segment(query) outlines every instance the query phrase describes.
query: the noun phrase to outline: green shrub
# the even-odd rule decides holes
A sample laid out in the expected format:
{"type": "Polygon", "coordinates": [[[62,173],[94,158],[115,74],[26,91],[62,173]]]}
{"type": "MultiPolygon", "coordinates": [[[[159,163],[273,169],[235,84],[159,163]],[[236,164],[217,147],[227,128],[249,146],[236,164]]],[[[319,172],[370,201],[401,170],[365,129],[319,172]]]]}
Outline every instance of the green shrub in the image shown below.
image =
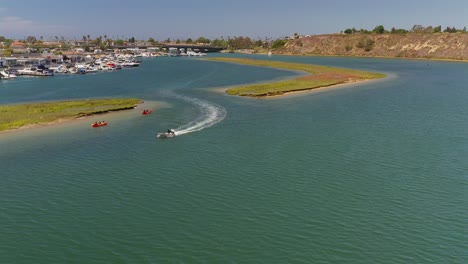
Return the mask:
{"type": "Polygon", "coordinates": [[[272,45],[272,48],[275,49],[284,47],[287,42],[287,40],[283,39],[278,39],[274,41],[272,45]]]}

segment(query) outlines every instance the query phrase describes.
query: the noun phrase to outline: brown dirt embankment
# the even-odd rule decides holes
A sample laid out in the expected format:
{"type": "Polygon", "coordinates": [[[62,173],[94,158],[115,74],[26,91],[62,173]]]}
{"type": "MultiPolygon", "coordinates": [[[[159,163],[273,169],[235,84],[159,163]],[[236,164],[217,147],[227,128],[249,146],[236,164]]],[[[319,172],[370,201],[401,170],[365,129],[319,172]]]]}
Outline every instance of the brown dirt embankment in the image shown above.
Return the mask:
{"type": "Polygon", "coordinates": [[[457,60],[468,60],[468,33],[435,33],[431,34],[415,33],[410,33],[406,34],[354,34],[350,35],[346,34],[319,35],[289,40],[285,47],[275,52],[280,54],[303,55],[353,56],[382,57],[409,58],[432,59],[457,60]]]}

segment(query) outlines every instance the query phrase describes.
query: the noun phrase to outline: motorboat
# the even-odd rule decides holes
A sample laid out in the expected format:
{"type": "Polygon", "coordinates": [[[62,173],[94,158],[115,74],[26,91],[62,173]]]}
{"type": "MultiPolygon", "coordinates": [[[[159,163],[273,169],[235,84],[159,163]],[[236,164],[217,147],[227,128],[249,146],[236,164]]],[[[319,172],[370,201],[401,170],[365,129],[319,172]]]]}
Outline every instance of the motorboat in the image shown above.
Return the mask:
{"type": "Polygon", "coordinates": [[[36,67],[26,67],[23,69],[17,70],[18,74],[21,75],[43,76],[52,76],[54,75],[54,71],[47,68],[43,65],[40,65],[36,67]]]}
{"type": "Polygon", "coordinates": [[[25,68],[17,70],[18,74],[21,75],[35,75],[36,71],[37,73],[37,68],[35,67],[25,67],[25,68]]]}
{"type": "Polygon", "coordinates": [[[171,138],[177,136],[173,133],[163,132],[165,133],[158,133],[157,136],[159,138],[171,138]]]}
{"type": "Polygon", "coordinates": [[[137,67],[141,64],[135,61],[125,61],[120,64],[121,66],[121,67],[127,68],[128,67],[137,67]]]}
{"type": "Polygon", "coordinates": [[[4,70],[0,71],[0,77],[4,79],[7,79],[16,78],[16,75],[10,70],[4,70]]]}
{"type": "Polygon", "coordinates": [[[176,136],[176,134],[174,130],[170,129],[166,132],[159,133],[158,132],[157,137],[162,138],[171,138],[176,136]]]}
{"type": "Polygon", "coordinates": [[[90,67],[92,66],[86,68],[86,73],[94,73],[98,72],[98,68],[96,67],[90,67]]]}

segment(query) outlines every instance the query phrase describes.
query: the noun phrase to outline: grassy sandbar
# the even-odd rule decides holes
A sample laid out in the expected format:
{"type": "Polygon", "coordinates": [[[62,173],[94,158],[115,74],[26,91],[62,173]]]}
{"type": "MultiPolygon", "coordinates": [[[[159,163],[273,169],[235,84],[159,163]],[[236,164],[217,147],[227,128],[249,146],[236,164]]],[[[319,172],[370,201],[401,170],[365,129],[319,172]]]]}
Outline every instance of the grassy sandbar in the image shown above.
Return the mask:
{"type": "Polygon", "coordinates": [[[0,105],[0,131],[15,129],[30,125],[45,123],[49,123],[65,119],[70,119],[116,111],[129,109],[133,109],[142,100],[134,98],[114,98],[110,99],[80,100],[67,101],[51,102],[25,104],[11,105],[0,105]]]}
{"type": "Polygon", "coordinates": [[[233,95],[256,97],[260,97],[282,95],[289,92],[303,91],[340,84],[382,78],[387,75],[381,73],[369,72],[351,69],[330,67],[310,64],[293,63],[276,61],[257,60],[241,58],[210,58],[209,60],[236,63],[255,66],[271,67],[299,71],[304,71],[312,74],[291,79],[274,82],[239,86],[227,89],[226,93],[233,95]]]}

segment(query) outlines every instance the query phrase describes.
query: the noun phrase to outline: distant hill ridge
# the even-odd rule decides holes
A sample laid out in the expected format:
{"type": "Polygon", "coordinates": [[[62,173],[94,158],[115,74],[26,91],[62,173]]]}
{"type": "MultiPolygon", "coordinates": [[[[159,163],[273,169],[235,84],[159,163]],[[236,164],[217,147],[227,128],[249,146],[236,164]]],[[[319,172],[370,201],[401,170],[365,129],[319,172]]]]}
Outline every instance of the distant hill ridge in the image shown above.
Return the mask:
{"type": "Polygon", "coordinates": [[[410,33],[408,34],[338,34],[310,36],[289,40],[283,48],[277,51],[283,54],[318,55],[361,56],[374,56],[412,58],[441,59],[468,60],[468,33],[436,33],[432,34],[416,33],[410,33]]]}

